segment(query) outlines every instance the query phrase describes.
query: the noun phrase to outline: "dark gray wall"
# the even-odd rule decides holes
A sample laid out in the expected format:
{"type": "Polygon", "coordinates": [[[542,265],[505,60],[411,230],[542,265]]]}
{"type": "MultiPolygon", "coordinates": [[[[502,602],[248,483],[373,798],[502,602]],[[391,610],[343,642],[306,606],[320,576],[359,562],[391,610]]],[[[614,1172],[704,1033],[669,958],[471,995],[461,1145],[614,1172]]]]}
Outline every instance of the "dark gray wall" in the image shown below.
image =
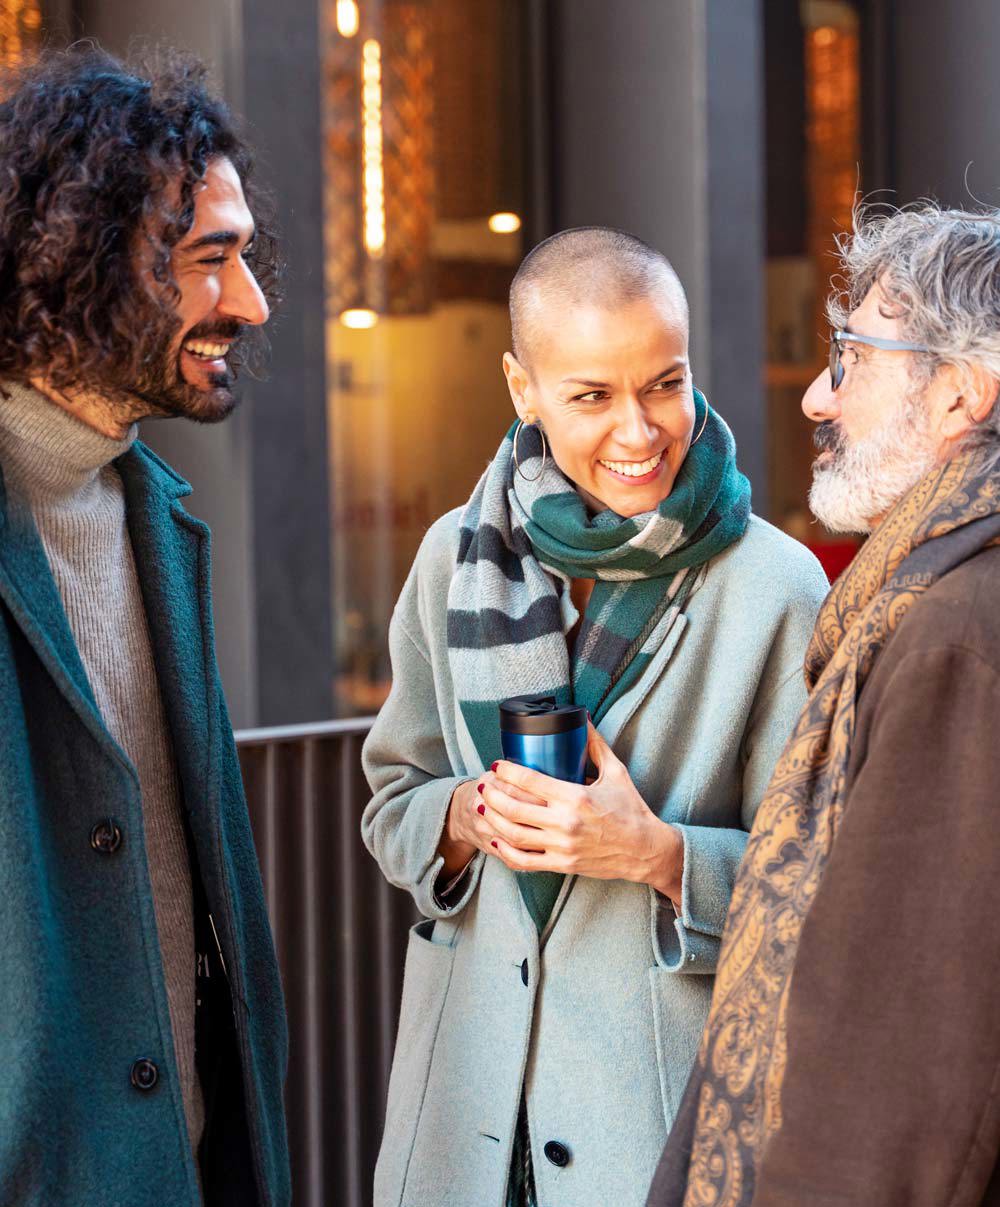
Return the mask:
{"type": "Polygon", "coordinates": [[[254,535],[257,624],[258,721],[263,724],[308,721],[331,716],[333,664],[327,422],[322,172],[319,79],[319,17],[316,0],[285,4],[267,0],[243,0],[244,107],[261,159],[262,174],[278,196],[284,248],[289,267],[286,302],[273,326],[270,383],[261,389],[253,410],[252,479],[254,486],[254,535]]]}
{"type": "Polygon", "coordinates": [[[763,334],[763,90],[760,0],[616,0],[554,0],[552,7],[552,200],[554,228],[595,223],[624,227],[658,247],[672,260],[688,292],[692,318],[692,359],[696,378],[735,430],[742,466],[754,483],[755,510],[766,513],[765,417],[762,378],[763,334]]]}
{"type": "Polygon", "coordinates": [[[285,304],[271,323],[272,357],[266,381],[244,383],[242,408],[222,426],[206,429],[177,420],[144,423],[143,437],[193,484],[189,509],[213,528],[215,610],[219,664],[235,726],[325,719],[330,715],[332,658],[322,268],[318,21],[315,0],[287,6],[252,0],[77,0],[71,34],[95,38],[112,53],[125,54],[136,41],[162,41],[197,54],[209,67],[230,103],[247,118],[251,137],[260,155],[258,177],[274,192],[289,270],[285,304]]]}
{"type": "MultiPolygon", "coordinates": [[[[255,607],[252,547],[253,517],[249,451],[252,438],[251,417],[254,389],[250,389],[242,408],[227,423],[213,428],[196,426],[179,420],[144,422],[141,437],[191,482],[194,492],[185,505],[209,524],[213,532],[213,580],[219,665],[235,726],[254,725],[258,717],[255,607]]],[[[214,0],[210,5],[196,0],[173,0],[169,6],[158,0],[81,0],[71,21],[72,35],[93,38],[114,54],[125,55],[141,41],[162,41],[200,55],[231,102],[238,106],[242,88],[240,0],[214,0]]]]}
{"type": "Polygon", "coordinates": [[[995,0],[953,0],[945,5],[938,0],[897,0],[892,7],[891,67],[894,78],[894,177],[900,203],[931,195],[954,206],[974,204],[965,185],[983,202],[1000,207],[1000,73],[997,66],[997,48],[1000,41],[1000,9],[995,0]]]}
{"type": "Polygon", "coordinates": [[[161,41],[196,54],[214,71],[228,98],[235,104],[239,104],[242,72],[240,61],[240,30],[242,13],[240,0],[170,0],[169,4],[160,0],[56,0],[56,4],[68,11],[71,4],[75,15],[76,35],[95,39],[112,53],[125,55],[134,41],[161,41]]]}
{"type": "Polygon", "coordinates": [[[705,22],[707,179],[708,343],[712,396],[735,433],[741,466],[753,485],[753,507],[758,514],[768,516],[767,412],[763,376],[765,336],[764,90],[761,0],[705,0],[705,22]]]}

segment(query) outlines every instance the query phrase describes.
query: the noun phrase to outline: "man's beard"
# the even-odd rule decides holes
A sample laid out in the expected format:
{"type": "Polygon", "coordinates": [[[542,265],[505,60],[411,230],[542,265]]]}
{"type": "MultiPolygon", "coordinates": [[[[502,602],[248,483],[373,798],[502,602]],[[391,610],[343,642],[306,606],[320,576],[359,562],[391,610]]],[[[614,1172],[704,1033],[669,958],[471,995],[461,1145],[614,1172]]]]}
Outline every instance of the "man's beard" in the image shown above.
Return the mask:
{"type": "MultiPolygon", "coordinates": [[[[234,390],[236,373],[227,365],[226,372],[207,375],[210,388],[205,389],[192,385],[184,379],[180,366],[181,351],[176,349],[176,331],[157,335],[152,341],[146,362],[149,367],[139,382],[128,389],[128,393],[145,403],[153,415],[187,418],[196,422],[211,424],[220,422],[228,417],[241,400],[234,390]]],[[[184,334],[182,344],[194,339],[234,341],[229,351],[231,357],[245,328],[233,319],[198,325],[184,334]]]]}
{"type": "Polygon", "coordinates": [[[937,452],[930,430],[928,412],[921,395],[913,393],[906,396],[881,427],[863,439],[851,444],[832,420],[820,424],[814,434],[814,443],[818,449],[832,454],[825,462],[814,464],[809,500],[810,510],[828,530],[838,533],[866,533],[936,464],[937,452]]]}

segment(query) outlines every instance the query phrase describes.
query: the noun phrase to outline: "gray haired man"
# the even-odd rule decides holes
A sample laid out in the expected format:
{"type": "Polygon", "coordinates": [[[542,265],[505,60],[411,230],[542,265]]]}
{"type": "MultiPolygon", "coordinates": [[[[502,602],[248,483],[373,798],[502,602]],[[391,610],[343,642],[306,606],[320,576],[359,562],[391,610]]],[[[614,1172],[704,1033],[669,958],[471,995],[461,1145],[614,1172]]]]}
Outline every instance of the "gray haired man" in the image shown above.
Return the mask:
{"type": "Polygon", "coordinates": [[[806,393],[802,408],[818,426],[811,509],[831,529],[872,534],[820,612],[804,670],[811,694],[759,810],[732,900],[709,1019],[696,1063],[649,1196],[650,1207],[874,1207],[976,1207],[1000,1204],[1000,739],[1000,211],[972,213],[922,206],[883,216],[858,215],[854,234],[842,246],[845,296],[831,303],[831,364],[806,393]]]}

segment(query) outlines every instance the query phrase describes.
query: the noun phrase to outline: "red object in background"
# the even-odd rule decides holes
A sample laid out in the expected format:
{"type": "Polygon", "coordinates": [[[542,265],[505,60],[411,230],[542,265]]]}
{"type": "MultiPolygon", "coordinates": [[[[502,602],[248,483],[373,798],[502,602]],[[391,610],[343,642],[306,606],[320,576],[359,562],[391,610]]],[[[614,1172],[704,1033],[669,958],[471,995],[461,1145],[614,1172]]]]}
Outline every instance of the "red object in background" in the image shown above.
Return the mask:
{"type": "Polygon", "coordinates": [[[820,562],[830,582],[833,583],[847,567],[856,555],[860,547],[859,543],[851,540],[827,541],[811,543],[807,546],[820,562]]]}

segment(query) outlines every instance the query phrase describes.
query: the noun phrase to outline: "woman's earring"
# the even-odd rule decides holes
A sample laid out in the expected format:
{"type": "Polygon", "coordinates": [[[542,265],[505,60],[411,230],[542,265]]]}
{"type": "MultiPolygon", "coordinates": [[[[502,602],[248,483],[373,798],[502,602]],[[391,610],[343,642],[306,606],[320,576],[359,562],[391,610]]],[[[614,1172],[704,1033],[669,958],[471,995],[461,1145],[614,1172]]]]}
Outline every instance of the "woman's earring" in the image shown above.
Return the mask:
{"type": "Polygon", "coordinates": [[[709,408],[706,400],[705,410],[701,426],[697,434],[689,447],[693,447],[701,437],[707,424],[708,412],[709,408]]]}
{"type": "Polygon", "coordinates": [[[516,470],[525,481],[532,482],[537,481],[544,471],[547,460],[547,444],[543,429],[537,427],[542,441],[543,453],[542,464],[537,474],[530,478],[524,474],[520,466],[518,452],[518,440],[521,430],[526,425],[524,420],[520,420],[514,434],[513,447],[513,457],[515,462],[516,470]]]}

